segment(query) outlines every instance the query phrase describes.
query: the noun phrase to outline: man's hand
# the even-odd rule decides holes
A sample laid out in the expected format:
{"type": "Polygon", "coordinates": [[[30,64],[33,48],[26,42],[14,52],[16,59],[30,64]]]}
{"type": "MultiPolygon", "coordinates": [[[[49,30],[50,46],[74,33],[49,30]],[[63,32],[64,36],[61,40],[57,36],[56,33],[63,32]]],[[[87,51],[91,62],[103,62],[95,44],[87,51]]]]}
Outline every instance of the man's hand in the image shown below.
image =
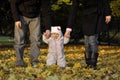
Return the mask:
{"type": "Polygon", "coordinates": [[[50,36],[50,30],[46,30],[44,34],[46,37],[47,38],[51,37],[50,36]]]}
{"type": "Polygon", "coordinates": [[[19,30],[21,27],[21,21],[16,21],[15,24],[15,25],[19,30]]]}
{"type": "Polygon", "coordinates": [[[111,16],[106,16],[106,18],[105,22],[108,24],[111,20],[111,16]]]}

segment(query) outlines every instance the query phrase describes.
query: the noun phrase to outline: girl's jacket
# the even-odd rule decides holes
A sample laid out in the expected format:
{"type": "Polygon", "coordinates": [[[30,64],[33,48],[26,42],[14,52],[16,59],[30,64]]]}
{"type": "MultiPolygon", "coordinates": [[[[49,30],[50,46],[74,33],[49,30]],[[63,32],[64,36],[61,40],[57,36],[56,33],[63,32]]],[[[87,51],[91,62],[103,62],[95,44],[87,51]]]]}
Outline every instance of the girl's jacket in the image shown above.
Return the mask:
{"type": "Polygon", "coordinates": [[[54,39],[51,37],[47,39],[43,34],[43,41],[48,44],[49,48],[49,50],[47,51],[55,53],[56,52],[60,52],[64,53],[64,44],[67,44],[69,42],[69,38],[63,37],[62,33],[61,33],[58,39],[54,39]]]}

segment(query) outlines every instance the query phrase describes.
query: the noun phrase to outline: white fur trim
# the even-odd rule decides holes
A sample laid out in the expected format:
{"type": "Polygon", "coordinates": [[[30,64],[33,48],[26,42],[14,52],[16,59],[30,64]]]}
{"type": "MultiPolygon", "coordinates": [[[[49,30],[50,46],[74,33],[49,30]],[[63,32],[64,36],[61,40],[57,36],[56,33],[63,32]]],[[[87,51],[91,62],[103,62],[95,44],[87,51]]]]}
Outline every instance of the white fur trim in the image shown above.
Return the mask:
{"type": "Polygon", "coordinates": [[[66,28],[66,31],[70,31],[71,33],[72,29],[70,28],[66,28]]]}

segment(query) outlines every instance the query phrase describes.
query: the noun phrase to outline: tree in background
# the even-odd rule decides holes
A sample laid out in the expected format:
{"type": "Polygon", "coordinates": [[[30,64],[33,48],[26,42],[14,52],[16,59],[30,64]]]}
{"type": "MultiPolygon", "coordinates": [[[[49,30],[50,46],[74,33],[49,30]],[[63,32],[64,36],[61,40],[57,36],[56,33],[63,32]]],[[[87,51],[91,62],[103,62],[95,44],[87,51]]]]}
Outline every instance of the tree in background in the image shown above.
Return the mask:
{"type": "MultiPolygon", "coordinates": [[[[72,3],[71,0],[51,0],[51,3],[52,7],[51,5],[52,13],[52,19],[53,25],[58,25],[62,26],[62,30],[63,28],[64,30],[67,25],[67,22],[69,14],[69,11],[72,3]]],[[[3,0],[5,1],[0,0],[0,4],[1,2],[0,7],[0,35],[6,35],[13,36],[14,31],[13,31],[14,29],[12,16],[10,7],[9,0],[3,0]]],[[[120,7],[119,3],[120,5],[120,0],[111,0],[111,3],[110,3],[112,11],[113,17],[118,18],[119,20],[120,14],[120,7]]],[[[79,31],[77,34],[80,32],[81,32],[81,28],[80,29],[81,24],[78,25],[78,22],[82,22],[78,20],[81,20],[81,16],[77,16],[76,23],[74,27],[76,29],[79,31]],[[79,28],[80,30],[78,30],[79,28]]],[[[79,15],[81,15],[81,12],[78,12],[79,15]]],[[[114,24],[114,23],[115,22],[111,23],[114,24]]]]}
{"type": "Polygon", "coordinates": [[[7,36],[5,35],[9,36],[13,36],[13,27],[12,24],[13,26],[13,21],[10,8],[10,5],[8,0],[3,0],[5,1],[0,0],[0,35],[4,35],[7,36]]]}
{"type": "Polygon", "coordinates": [[[120,17],[120,0],[112,0],[110,4],[111,6],[112,11],[112,15],[116,17],[120,17]]]}

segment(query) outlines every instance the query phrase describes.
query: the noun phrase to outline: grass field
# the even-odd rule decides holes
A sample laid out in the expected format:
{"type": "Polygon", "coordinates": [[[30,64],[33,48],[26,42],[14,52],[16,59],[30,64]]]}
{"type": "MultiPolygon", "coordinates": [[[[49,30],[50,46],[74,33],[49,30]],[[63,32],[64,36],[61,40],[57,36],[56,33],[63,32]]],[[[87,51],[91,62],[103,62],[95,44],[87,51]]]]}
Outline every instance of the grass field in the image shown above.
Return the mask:
{"type": "Polygon", "coordinates": [[[29,52],[30,48],[28,47],[25,48],[24,59],[27,65],[27,67],[23,68],[19,67],[15,67],[15,50],[11,47],[8,48],[6,47],[3,48],[2,46],[0,49],[0,80],[120,80],[120,46],[99,46],[99,54],[97,70],[87,69],[85,69],[86,63],[85,65],[84,56],[84,46],[82,45],[65,45],[65,49],[64,49],[66,57],[67,65],[68,66],[64,69],[62,69],[55,65],[49,66],[51,67],[46,67],[46,62],[47,56],[46,58],[47,52],[47,46],[41,46],[41,50],[40,51],[41,53],[39,57],[39,61],[40,61],[39,65],[35,68],[34,68],[30,65],[29,58],[29,52]]]}

